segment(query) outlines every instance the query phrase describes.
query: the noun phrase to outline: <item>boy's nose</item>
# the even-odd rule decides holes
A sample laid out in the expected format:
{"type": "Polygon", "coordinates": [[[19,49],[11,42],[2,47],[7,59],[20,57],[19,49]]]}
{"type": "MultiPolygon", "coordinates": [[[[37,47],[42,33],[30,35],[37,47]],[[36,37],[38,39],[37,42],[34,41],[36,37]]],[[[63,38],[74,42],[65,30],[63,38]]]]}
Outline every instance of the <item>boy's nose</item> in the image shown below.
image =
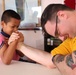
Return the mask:
{"type": "Polygon", "coordinates": [[[18,29],[19,28],[14,28],[14,31],[17,31],[18,29]]]}

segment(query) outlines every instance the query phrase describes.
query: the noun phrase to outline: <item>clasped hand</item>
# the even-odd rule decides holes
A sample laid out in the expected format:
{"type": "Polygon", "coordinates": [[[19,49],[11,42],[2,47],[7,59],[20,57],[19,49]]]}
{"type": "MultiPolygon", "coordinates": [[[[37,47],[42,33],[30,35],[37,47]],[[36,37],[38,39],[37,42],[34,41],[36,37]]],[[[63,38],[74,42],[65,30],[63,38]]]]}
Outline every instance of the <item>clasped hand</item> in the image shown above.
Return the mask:
{"type": "Polygon", "coordinates": [[[8,41],[8,45],[14,41],[21,42],[25,41],[24,40],[24,37],[22,33],[17,31],[15,32],[13,32],[10,37],[8,41]]]}

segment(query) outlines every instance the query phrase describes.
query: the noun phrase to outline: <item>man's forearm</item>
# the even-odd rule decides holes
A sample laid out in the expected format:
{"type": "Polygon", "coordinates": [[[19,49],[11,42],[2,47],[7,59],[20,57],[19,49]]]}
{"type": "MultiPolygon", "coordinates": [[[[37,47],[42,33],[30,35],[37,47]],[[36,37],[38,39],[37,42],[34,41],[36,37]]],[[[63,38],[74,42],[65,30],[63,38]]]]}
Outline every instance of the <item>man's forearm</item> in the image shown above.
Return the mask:
{"type": "Polygon", "coordinates": [[[53,63],[52,62],[52,58],[51,54],[42,50],[39,50],[26,45],[23,43],[19,43],[17,47],[17,49],[23,53],[25,55],[31,59],[37,62],[50,68],[51,68],[55,67],[53,63]]]}

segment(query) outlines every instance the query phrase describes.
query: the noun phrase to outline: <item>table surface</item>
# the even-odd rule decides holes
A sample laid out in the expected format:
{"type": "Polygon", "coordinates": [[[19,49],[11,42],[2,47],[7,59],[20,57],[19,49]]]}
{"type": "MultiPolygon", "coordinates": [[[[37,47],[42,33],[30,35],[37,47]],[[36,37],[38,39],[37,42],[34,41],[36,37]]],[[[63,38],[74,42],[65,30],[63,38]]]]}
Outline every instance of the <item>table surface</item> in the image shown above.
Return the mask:
{"type": "Polygon", "coordinates": [[[38,64],[30,63],[17,61],[11,61],[13,62],[9,65],[4,65],[1,61],[0,64],[0,74],[3,75],[61,75],[59,71],[56,69],[50,69],[42,65],[38,64]]]}

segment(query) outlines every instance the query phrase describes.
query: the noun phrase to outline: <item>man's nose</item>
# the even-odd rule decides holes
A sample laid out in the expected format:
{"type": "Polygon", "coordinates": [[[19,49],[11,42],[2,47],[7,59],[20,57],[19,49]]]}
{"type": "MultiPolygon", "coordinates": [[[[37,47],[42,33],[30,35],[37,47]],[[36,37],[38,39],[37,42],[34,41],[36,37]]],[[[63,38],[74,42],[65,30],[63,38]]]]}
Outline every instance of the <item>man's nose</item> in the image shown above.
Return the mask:
{"type": "Polygon", "coordinates": [[[61,36],[63,37],[59,36],[58,38],[63,41],[67,39],[69,37],[65,36],[61,36]]]}
{"type": "Polygon", "coordinates": [[[64,36],[62,37],[59,36],[58,38],[63,41],[64,41],[64,36]]]}

